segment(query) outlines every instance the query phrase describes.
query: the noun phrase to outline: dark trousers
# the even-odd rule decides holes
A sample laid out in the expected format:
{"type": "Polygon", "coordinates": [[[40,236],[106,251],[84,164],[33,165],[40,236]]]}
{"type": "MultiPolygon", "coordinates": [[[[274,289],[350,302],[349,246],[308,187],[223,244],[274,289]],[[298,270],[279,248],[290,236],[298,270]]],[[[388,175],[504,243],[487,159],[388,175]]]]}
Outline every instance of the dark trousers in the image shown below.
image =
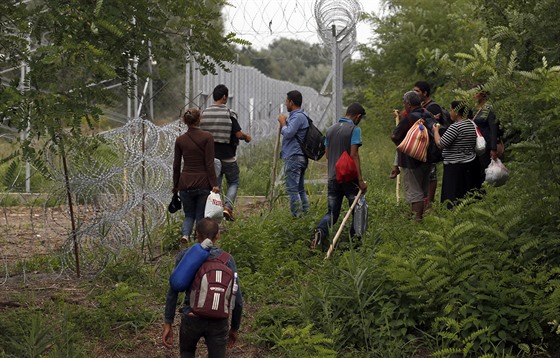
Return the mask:
{"type": "Polygon", "coordinates": [[[480,166],[479,159],[477,158],[468,163],[444,164],[444,169],[441,193],[441,202],[443,203],[447,201],[447,207],[452,208],[457,201],[465,197],[469,191],[480,188],[480,166]]]}
{"type": "MultiPolygon", "coordinates": [[[[341,184],[336,181],[336,179],[329,179],[328,184],[328,212],[323,217],[317,227],[321,230],[324,237],[327,237],[329,232],[329,228],[333,226],[337,221],[340,215],[343,199],[346,198],[350,207],[359,191],[358,185],[356,181],[341,184]]],[[[353,235],[354,231],[352,226],[351,231],[351,235],[353,235]]]]}
{"type": "Polygon", "coordinates": [[[182,224],[182,235],[186,236],[190,236],[194,227],[194,223],[200,221],[204,216],[205,207],[207,198],[211,190],[209,189],[189,189],[185,191],[179,191],[179,195],[181,200],[185,218],[182,224]]]}
{"type": "Polygon", "coordinates": [[[204,337],[208,350],[208,358],[224,358],[226,354],[227,343],[228,339],[228,319],[213,320],[185,315],[182,318],[180,328],[180,358],[194,358],[197,344],[201,337],[204,337]]]}

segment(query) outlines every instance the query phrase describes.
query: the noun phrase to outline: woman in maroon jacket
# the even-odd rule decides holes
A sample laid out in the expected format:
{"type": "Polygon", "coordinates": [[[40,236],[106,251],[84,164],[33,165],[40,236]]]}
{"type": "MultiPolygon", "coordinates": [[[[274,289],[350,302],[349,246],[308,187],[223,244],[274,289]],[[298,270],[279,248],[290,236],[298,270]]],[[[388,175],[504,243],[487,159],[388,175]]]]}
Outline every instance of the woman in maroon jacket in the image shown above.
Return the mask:
{"type": "Polygon", "coordinates": [[[183,116],[183,121],[188,127],[188,131],[178,137],[175,142],[173,169],[173,193],[179,193],[185,217],[182,226],[182,242],[188,242],[195,222],[201,220],[204,216],[205,204],[210,191],[220,192],[214,167],[214,141],[212,136],[209,132],[203,131],[199,128],[200,122],[200,111],[195,108],[189,108],[183,116]],[[180,162],[183,162],[182,170],[180,162]]]}

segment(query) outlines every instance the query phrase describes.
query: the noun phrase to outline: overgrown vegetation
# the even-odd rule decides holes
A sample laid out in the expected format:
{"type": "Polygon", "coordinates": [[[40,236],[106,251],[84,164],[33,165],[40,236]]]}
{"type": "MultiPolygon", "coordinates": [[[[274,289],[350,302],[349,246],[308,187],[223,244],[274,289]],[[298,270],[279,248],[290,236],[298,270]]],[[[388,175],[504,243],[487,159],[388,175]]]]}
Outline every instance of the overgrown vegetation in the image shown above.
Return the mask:
{"type": "MultiPolygon", "coordinates": [[[[323,253],[308,250],[309,236],[326,208],[326,195],[313,195],[311,212],[303,219],[293,220],[282,201],[276,201],[276,207],[226,224],[220,245],[236,258],[247,308],[241,340],[265,348],[269,357],[425,357],[556,357],[560,349],[560,239],[559,136],[555,135],[559,122],[560,51],[552,40],[559,36],[552,10],[558,6],[555,1],[420,1],[402,0],[385,2],[389,10],[386,17],[374,19],[379,42],[363,50],[363,60],[352,65],[353,90],[347,95],[350,100],[360,99],[368,108],[368,119],[361,124],[365,141],[360,151],[369,187],[369,230],[359,243],[351,240],[347,229],[331,260],[324,260],[323,253]],[[483,199],[469,198],[450,212],[436,202],[422,223],[415,224],[406,205],[394,201],[394,183],[386,178],[395,150],[388,136],[394,124],[390,112],[417,79],[426,79],[435,85],[438,102],[444,104],[456,96],[469,101],[473,85],[481,85],[491,93],[491,103],[508,136],[507,163],[512,178],[502,187],[486,187],[483,199]],[[475,21],[463,15],[475,14],[475,21]]],[[[156,262],[145,262],[135,250],[114,258],[94,281],[80,280],[84,304],[77,304],[62,293],[46,305],[15,292],[12,301],[21,301],[20,307],[0,309],[0,356],[87,356],[100,347],[93,342],[100,338],[109,354],[136,352],[144,342],[133,339],[155,325],[159,328],[167,280],[175,259],[178,221],[176,217],[157,235],[161,254],[156,262]],[[118,330],[126,337],[109,334],[118,330]]],[[[251,173],[247,164],[244,178],[251,173]]]]}

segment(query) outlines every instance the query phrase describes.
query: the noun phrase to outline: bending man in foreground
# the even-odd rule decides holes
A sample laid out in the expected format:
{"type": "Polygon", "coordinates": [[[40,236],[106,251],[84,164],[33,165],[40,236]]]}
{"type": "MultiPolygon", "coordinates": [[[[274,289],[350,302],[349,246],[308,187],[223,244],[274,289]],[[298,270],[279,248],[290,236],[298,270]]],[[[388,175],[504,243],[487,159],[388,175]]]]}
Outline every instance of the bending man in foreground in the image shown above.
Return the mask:
{"type": "MultiPolygon", "coordinates": [[[[350,207],[360,189],[364,194],[367,190],[367,185],[363,178],[359,153],[359,148],[362,144],[361,133],[361,128],[357,126],[366,114],[365,110],[360,103],[356,102],[348,106],[345,116],[340,118],[339,122],[331,126],[327,131],[325,142],[328,165],[328,211],[323,217],[314,231],[312,240],[311,247],[314,248],[321,244],[323,248],[328,247],[326,240],[330,227],[336,223],[340,215],[343,198],[346,197],[350,207]],[[352,161],[354,161],[357,171],[356,176],[350,180],[345,182],[337,182],[336,164],[345,152],[349,154],[352,161]]],[[[355,234],[351,228],[351,235],[355,234]]]]}

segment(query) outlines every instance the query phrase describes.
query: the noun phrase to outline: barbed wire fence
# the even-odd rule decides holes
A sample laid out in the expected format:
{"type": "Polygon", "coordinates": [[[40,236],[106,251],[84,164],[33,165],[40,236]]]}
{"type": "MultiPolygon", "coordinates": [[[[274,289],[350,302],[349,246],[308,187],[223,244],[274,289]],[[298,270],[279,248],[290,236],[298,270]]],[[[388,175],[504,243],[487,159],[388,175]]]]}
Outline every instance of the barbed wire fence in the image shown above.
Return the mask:
{"type": "MultiPolygon", "coordinates": [[[[70,187],[75,204],[74,215],[79,219],[75,234],[79,241],[80,264],[84,272],[99,272],[111,258],[119,255],[122,250],[139,245],[148,249],[156,239],[152,236],[165,221],[167,205],[170,198],[174,140],[187,129],[178,118],[160,118],[156,111],[154,122],[141,117],[125,121],[123,125],[99,134],[104,140],[103,150],[92,154],[87,163],[70,167],[70,187]]],[[[61,259],[49,264],[52,269],[62,273],[75,271],[72,242],[69,232],[70,214],[63,177],[58,158],[46,154],[44,160],[53,176],[53,185],[48,192],[31,196],[30,212],[24,225],[21,218],[24,213],[21,208],[3,207],[4,237],[0,258],[3,262],[4,278],[16,273],[28,273],[36,262],[31,258],[38,252],[47,256],[55,254],[61,259]],[[12,236],[14,232],[23,232],[23,236],[12,236]],[[21,262],[18,267],[12,266],[13,262],[21,262]]],[[[229,65],[231,72],[219,71],[217,75],[195,75],[193,82],[193,97],[186,105],[204,108],[212,102],[211,93],[216,84],[224,83],[230,87],[230,106],[238,113],[240,125],[253,136],[255,144],[240,146],[238,156],[267,160],[260,153],[262,146],[270,147],[278,127],[276,117],[281,110],[287,91],[298,88],[304,96],[307,110],[313,118],[320,118],[329,105],[330,99],[320,95],[314,89],[296,86],[288,82],[267,78],[255,69],[236,65],[229,65]]],[[[153,99],[155,108],[183,108],[183,98],[171,95],[178,90],[165,86],[153,99]]],[[[105,121],[120,122],[126,117],[121,108],[108,110],[105,121]]],[[[264,167],[262,171],[249,173],[265,184],[270,178],[270,167],[264,167]]],[[[265,192],[255,192],[248,195],[265,195],[265,192]]],[[[25,194],[9,194],[19,196],[22,201],[25,194]]]]}
{"type": "MultiPolygon", "coordinates": [[[[230,88],[229,106],[237,112],[241,127],[253,137],[252,143],[238,147],[238,157],[247,163],[240,191],[248,195],[265,195],[270,181],[273,142],[278,128],[277,115],[286,110],[283,106],[287,91],[296,89],[302,92],[304,100],[303,106],[318,127],[323,129],[334,121],[332,98],[324,96],[314,89],[266,77],[256,69],[233,64],[228,64],[229,72],[219,69],[216,75],[201,75],[195,62],[186,65],[186,75],[179,74],[172,80],[163,81],[156,78],[152,83],[153,92],[139,91],[134,103],[144,103],[139,117],[131,118],[126,104],[129,94],[126,88],[117,83],[109,85],[119,105],[105,109],[99,128],[116,127],[98,134],[105,140],[102,149],[90,156],[87,162],[70,168],[70,189],[77,205],[73,208],[78,219],[75,234],[79,243],[80,262],[84,271],[94,273],[103,270],[109,260],[119,256],[122,250],[139,245],[148,250],[157,239],[152,236],[168,217],[166,211],[171,192],[173,145],[176,137],[187,129],[179,119],[186,107],[204,108],[212,103],[212,90],[218,84],[224,84],[230,88]],[[262,185],[244,187],[243,181],[249,177],[262,185]],[[260,170],[255,164],[261,162],[260,170]]],[[[11,275],[22,274],[23,280],[38,265],[46,265],[61,275],[75,271],[70,224],[70,210],[59,159],[47,154],[44,158],[55,180],[49,190],[40,194],[12,193],[2,194],[1,202],[28,202],[28,208],[3,206],[0,248],[0,284],[4,284],[11,275]]],[[[309,31],[310,36],[318,36],[312,7],[304,7],[308,2],[296,1],[296,6],[288,7],[289,1],[279,1],[285,5],[278,14],[291,32],[309,31]],[[303,15],[306,20],[303,24],[293,20],[296,15],[303,15]]],[[[254,33],[261,33],[260,16],[247,21],[254,33]]],[[[279,36],[270,31],[277,24],[268,22],[271,36],[279,36]]],[[[145,89],[149,87],[140,80],[138,86],[145,89]]],[[[270,1],[257,6],[264,10],[270,1]]],[[[255,10],[246,12],[246,17],[255,10]]]]}

